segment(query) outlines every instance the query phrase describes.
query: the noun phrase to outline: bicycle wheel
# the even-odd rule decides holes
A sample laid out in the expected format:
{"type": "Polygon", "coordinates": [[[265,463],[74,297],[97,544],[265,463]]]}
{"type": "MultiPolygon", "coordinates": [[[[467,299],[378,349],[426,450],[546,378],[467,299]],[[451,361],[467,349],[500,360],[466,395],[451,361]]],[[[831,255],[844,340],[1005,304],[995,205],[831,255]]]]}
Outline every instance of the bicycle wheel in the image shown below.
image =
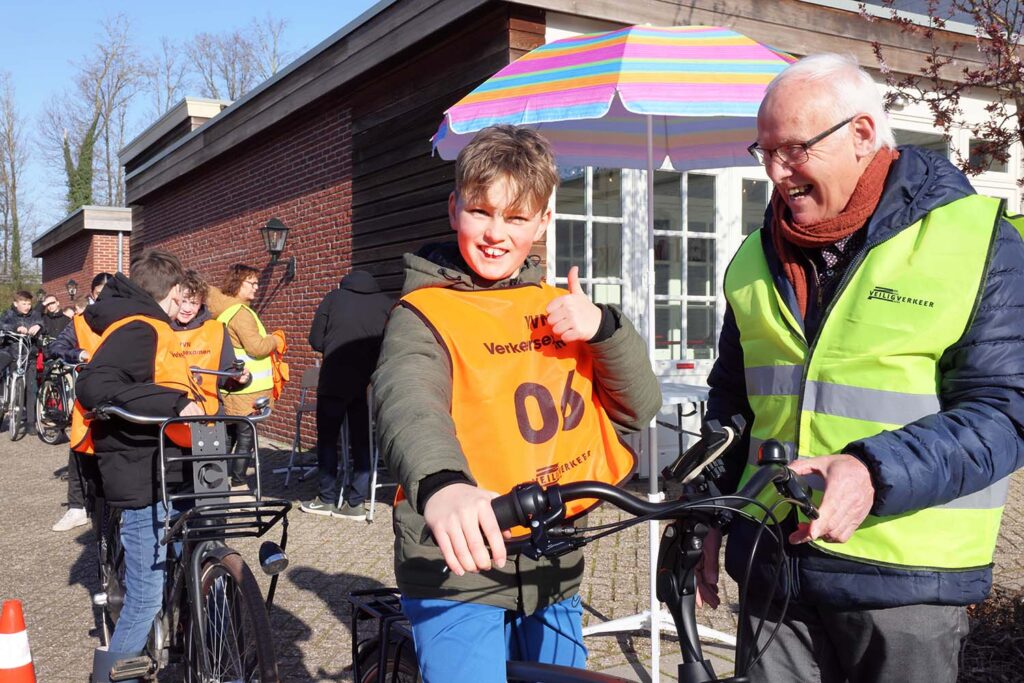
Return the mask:
{"type": "Polygon", "coordinates": [[[60,388],[49,376],[43,382],[38,391],[36,413],[38,436],[45,443],[52,445],[58,444],[63,437],[63,422],[64,402],[60,388]]]}
{"type": "Polygon", "coordinates": [[[200,583],[199,607],[205,623],[202,634],[197,624],[191,623],[187,631],[186,656],[186,680],[192,683],[250,682],[275,683],[279,681],[276,659],[269,622],[261,592],[251,571],[239,555],[234,554],[208,560],[203,567],[200,583]]]}
{"type": "Polygon", "coordinates": [[[10,399],[10,406],[8,420],[8,430],[10,438],[13,441],[19,437],[24,417],[25,407],[25,380],[24,376],[15,375],[12,384],[10,399]]]}
{"type": "Polygon", "coordinates": [[[380,679],[380,641],[375,638],[366,643],[359,652],[358,679],[355,683],[376,683],[380,680],[402,683],[418,683],[422,681],[411,642],[406,642],[401,649],[400,655],[397,643],[391,643],[386,654],[384,679],[380,679]]]}
{"type": "Polygon", "coordinates": [[[97,545],[100,584],[106,596],[106,601],[103,607],[103,615],[107,632],[112,634],[124,602],[124,582],[125,576],[124,551],[120,541],[120,511],[105,504],[99,504],[95,513],[99,516],[99,529],[97,545]]]}

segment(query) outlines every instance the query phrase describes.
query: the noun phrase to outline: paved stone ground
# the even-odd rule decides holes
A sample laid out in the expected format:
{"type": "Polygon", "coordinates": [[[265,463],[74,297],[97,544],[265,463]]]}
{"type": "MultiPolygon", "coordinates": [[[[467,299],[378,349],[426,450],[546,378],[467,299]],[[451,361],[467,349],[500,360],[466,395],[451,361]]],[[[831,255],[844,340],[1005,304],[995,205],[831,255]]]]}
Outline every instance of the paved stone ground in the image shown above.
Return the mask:
{"type": "MultiPolygon", "coordinates": [[[[82,683],[88,679],[92,650],[98,643],[98,633],[89,595],[97,589],[94,551],[88,526],[61,535],[48,530],[60,514],[66,484],[57,477],[66,464],[66,447],[49,447],[31,438],[15,443],[0,441],[0,597],[23,600],[38,681],[82,683]]],[[[378,503],[374,524],[331,519],[292,512],[288,552],[293,561],[279,583],[272,619],[284,681],[351,681],[349,612],[345,595],[352,590],[392,584],[390,506],[378,503]]],[[[595,542],[588,550],[588,570],[582,593],[586,603],[585,625],[634,614],[645,609],[647,590],[647,528],[641,525],[595,542]]],[[[629,633],[587,637],[591,667],[641,681],[650,680],[650,639],[642,630],[629,633]]],[[[996,582],[1011,589],[1024,587],[1024,475],[1015,478],[997,553],[996,582]]],[[[296,501],[313,496],[315,485],[309,480],[281,489],[281,475],[265,478],[266,492],[296,501]]],[[[662,638],[662,679],[673,680],[679,650],[674,635],[662,638]]],[[[701,615],[701,622],[728,633],[735,632],[734,612],[727,606],[701,615]]],[[[708,647],[720,675],[731,669],[729,648],[708,647]]],[[[235,544],[255,563],[256,541],[235,544]]],[[[607,508],[594,513],[595,522],[609,521],[619,516],[607,508]]],[[[735,602],[735,585],[723,585],[723,603],[735,602]]],[[[263,469],[282,463],[281,456],[271,456],[263,469]]],[[[261,583],[266,586],[265,577],[257,570],[261,583]]],[[[172,673],[161,680],[175,680],[172,673]]]]}

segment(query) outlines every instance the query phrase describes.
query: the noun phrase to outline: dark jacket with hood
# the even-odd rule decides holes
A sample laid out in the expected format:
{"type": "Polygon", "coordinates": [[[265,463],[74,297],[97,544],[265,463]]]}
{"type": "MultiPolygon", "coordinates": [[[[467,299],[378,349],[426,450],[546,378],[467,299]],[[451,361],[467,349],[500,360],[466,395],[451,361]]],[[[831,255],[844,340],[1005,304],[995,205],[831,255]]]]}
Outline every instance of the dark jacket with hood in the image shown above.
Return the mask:
{"type": "Polygon", "coordinates": [[[56,338],[72,320],[59,310],[55,313],[44,312],[42,315],[43,325],[43,330],[46,336],[52,338],[56,338]]]}
{"type": "MultiPolygon", "coordinates": [[[[1008,222],[1001,220],[991,247],[988,268],[973,319],[962,338],[944,352],[938,364],[941,411],[897,429],[853,442],[842,450],[866,463],[876,492],[871,515],[890,516],[938,505],[982,489],[1010,474],[1024,463],[1024,317],[1024,241],[1008,222]]],[[[843,609],[870,609],[916,604],[965,605],[981,601],[991,589],[991,567],[959,571],[906,570],[830,556],[810,545],[787,546],[793,581],[790,589],[795,600],[843,609]]],[[[908,146],[891,168],[878,206],[867,224],[862,254],[919,220],[934,209],[975,192],[963,174],[940,155],[908,146]]],[[[708,380],[711,390],[706,419],[722,419],[741,412],[751,425],[751,410],[747,401],[742,350],[735,319],[730,308],[725,313],[718,358],[708,380]]],[[[725,565],[732,577],[741,580],[756,530],[750,522],[735,521],[731,527],[725,565]]],[[[775,284],[797,321],[801,319],[791,284],[783,274],[772,244],[769,226],[760,235],[775,284]]],[[[763,594],[774,566],[770,540],[762,542],[751,589],[763,594]]],[[[746,439],[732,452],[732,487],[738,479],[747,452],[746,439]]],[[[764,225],[771,226],[770,209],[764,225]]],[[[862,262],[855,256],[851,268],[862,262]]]]}
{"type": "Polygon", "coordinates": [[[327,294],[316,310],[309,335],[310,347],[323,354],[317,393],[322,396],[350,399],[365,392],[378,359],[385,326],[395,300],[382,293],[373,275],[356,269],[343,277],[338,288],[327,294]]]}
{"type": "MultiPolygon", "coordinates": [[[[558,558],[534,561],[523,555],[512,557],[503,568],[457,576],[447,569],[421,514],[429,496],[448,483],[463,482],[475,484],[456,434],[451,414],[452,370],[448,355],[431,330],[414,311],[399,304],[391,314],[373,382],[379,440],[389,469],[403,486],[406,498],[394,508],[396,579],[403,593],[413,597],[450,599],[465,602],[476,602],[529,613],[577,594],[583,571],[583,555],[579,550],[558,558]]],[[[661,394],[643,340],[629,321],[614,306],[603,307],[602,327],[588,345],[594,365],[594,386],[610,419],[621,432],[634,432],[647,426],[661,405],[661,394]]],[[[495,282],[475,282],[455,243],[425,246],[418,255],[406,254],[404,293],[432,286],[464,290],[496,289],[542,281],[543,269],[527,263],[514,278],[495,282]]]]}
{"type": "MultiPolygon", "coordinates": [[[[103,342],[77,379],[76,397],[87,410],[104,403],[112,403],[136,414],[155,416],[177,416],[190,400],[185,391],[154,385],[154,361],[157,345],[156,333],[150,325],[136,321],[119,328],[103,342]]],[[[116,418],[92,423],[92,433],[97,459],[107,501],[116,507],[139,508],[152,505],[159,497],[158,427],[134,424],[116,418]]],[[[170,324],[170,320],[154,299],[119,272],[107,284],[98,301],[85,310],[85,321],[99,335],[112,324],[128,316],[141,315],[170,324]]],[[[180,468],[169,471],[168,484],[181,481],[180,468]]]]}
{"type": "Polygon", "coordinates": [[[42,318],[34,308],[30,309],[28,313],[24,314],[19,313],[13,306],[4,312],[0,320],[0,329],[7,332],[14,332],[20,327],[30,328],[35,325],[43,328],[43,322],[42,318]]]}

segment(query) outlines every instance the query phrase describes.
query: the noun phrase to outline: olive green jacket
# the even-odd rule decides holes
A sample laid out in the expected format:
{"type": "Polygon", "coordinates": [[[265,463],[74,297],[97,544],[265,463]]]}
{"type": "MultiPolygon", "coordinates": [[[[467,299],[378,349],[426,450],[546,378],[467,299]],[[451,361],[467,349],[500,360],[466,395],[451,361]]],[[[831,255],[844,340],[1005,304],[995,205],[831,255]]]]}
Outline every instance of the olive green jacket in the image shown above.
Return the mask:
{"type": "MultiPolygon", "coordinates": [[[[538,608],[570,597],[578,591],[584,565],[581,551],[552,560],[533,561],[523,556],[512,557],[503,568],[458,577],[449,571],[418,510],[419,483],[429,475],[445,471],[461,472],[470,482],[474,482],[458,440],[451,415],[452,377],[448,356],[431,331],[417,315],[401,305],[394,309],[386,329],[380,359],[373,379],[377,423],[382,452],[388,467],[403,487],[406,497],[394,510],[395,568],[398,585],[407,597],[440,598],[482,603],[531,614],[538,608]]],[[[615,308],[616,328],[610,337],[589,346],[594,358],[595,385],[607,414],[621,432],[637,431],[647,426],[661,406],[661,394],[642,339],[628,320],[615,308]]],[[[427,258],[406,253],[404,294],[425,287],[452,287],[463,291],[486,288],[472,278],[454,243],[427,247],[427,258]]],[[[485,284],[488,289],[541,280],[543,270],[527,264],[515,279],[485,284]]]]}

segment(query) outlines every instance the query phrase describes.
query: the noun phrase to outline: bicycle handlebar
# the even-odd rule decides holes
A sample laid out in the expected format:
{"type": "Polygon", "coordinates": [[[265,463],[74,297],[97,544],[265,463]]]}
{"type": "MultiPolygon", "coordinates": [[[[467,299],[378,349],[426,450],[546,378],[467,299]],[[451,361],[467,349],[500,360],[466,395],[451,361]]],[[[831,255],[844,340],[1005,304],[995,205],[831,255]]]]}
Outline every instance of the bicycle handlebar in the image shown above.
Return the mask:
{"type": "MultiPolygon", "coordinates": [[[[183,416],[148,416],[136,414],[111,404],[102,404],[86,414],[87,419],[105,420],[113,416],[138,424],[149,425],[160,425],[169,420],[180,420],[183,416]]],[[[254,402],[254,409],[258,411],[256,414],[247,416],[236,416],[240,419],[244,418],[254,422],[261,422],[270,416],[271,412],[268,399],[264,397],[254,402]]],[[[211,416],[198,415],[189,417],[193,417],[197,420],[215,417],[211,416]]]]}
{"type": "MultiPolygon", "coordinates": [[[[535,482],[520,484],[509,493],[493,499],[491,504],[500,527],[504,530],[516,526],[530,527],[536,524],[550,524],[561,520],[564,515],[564,503],[575,500],[593,498],[607,502],[635,516],[646,516],[653,520],[675,519],[682,514],[679,501],[649,502],[634,496],[614,486],[599,482],[586,481],[561,485],[555,484],[545,489],[535,482]]],[[[781,495],[795,502],[805,515],[813,519],[817,517],[817,510],[808,494],[806,483],[790,469],[778,463],[766,463],[760,467],[742,489],[731,495],[716,496],[692,501],[704,505],[712,505],[728,510],[739,510],[771,484],[775,485],[781,495]],[[746,501],[741,503],[729,501],[746,501]]]]}
{"type": "Polygon", "coordinates": [[[194,374],[198,374],[207,375],[237,380],[244,374],[245,370],[243,361],[237,361],[232,364],[231,369],[222,371],[207,369],[196,366],[190,366],[189,370],[194,374]]]}

